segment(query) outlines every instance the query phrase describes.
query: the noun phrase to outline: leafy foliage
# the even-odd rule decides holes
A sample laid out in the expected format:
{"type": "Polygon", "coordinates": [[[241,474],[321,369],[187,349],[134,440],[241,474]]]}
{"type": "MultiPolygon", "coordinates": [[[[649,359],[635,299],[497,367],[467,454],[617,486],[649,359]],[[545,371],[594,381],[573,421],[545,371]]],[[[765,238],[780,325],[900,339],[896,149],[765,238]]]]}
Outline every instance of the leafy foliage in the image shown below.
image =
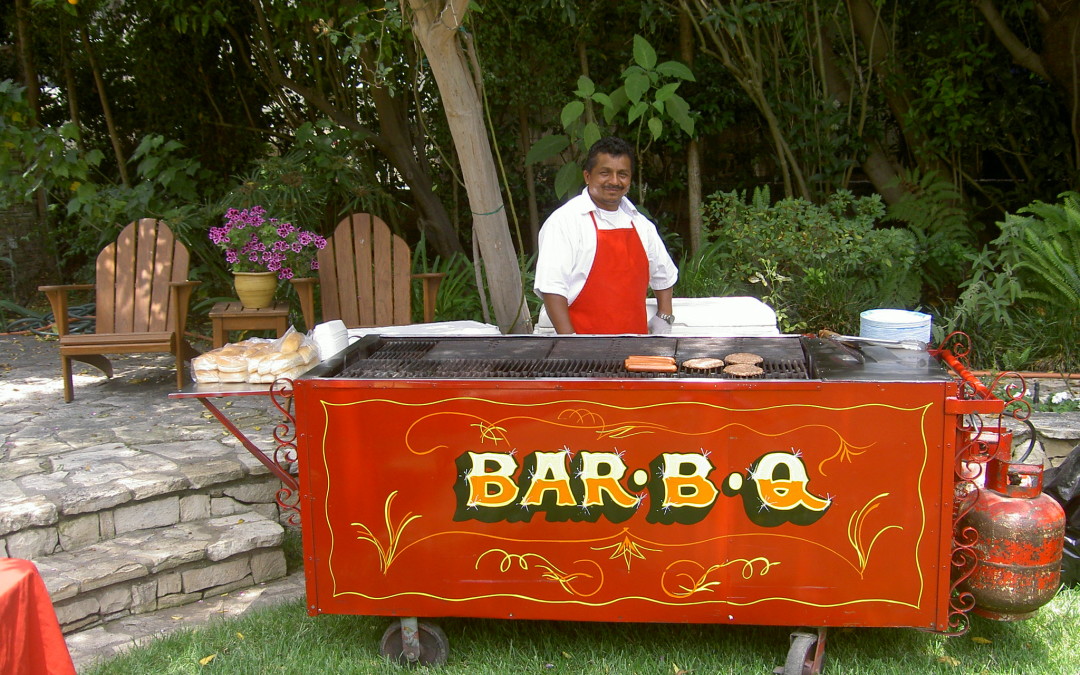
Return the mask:
{"type": "Polygon", "coordinates": [[[967,269],[968,260],[975,250],[978,227],[961,206],[963,198],[952,183],[942,179],[933,170],[922,175],[917,168],[905,173],[902,179],[909,188],[903,197],[888,209],[889,218],[903,221],[916,239],[919,257],[915,262],[923,274],[923,282],[940,292],[944,288],[958,283],[967,269]]]}
{"type": "Polygon", "coordinates": [[[1003,223],[1001,236],[993,242],[1001,250],[1005,263],[1012,263],[1012,269],[1019,273],[1023,289],[1020,294],[1021,298],[1043,302],[1049,307],[1057,307],[1067,316],[1080,314],[1080,193],[1068,192],[1061,195],[1062,203],[1050,205],[1039,200],[1020,210],[1020,215],[1008,215],[1003,223]]]}
{"type": "Polygon", "coordinates": [[[296,131],[295,142],[284,154],[265,157],[253,162],[251,169],[235,183],[214,208],[221,212],[229,208],[247,208],[256,204],[263,205],[269,211],[326,235],[330,234],[340,217],[352,212],[376,212],[391,223],[398,221],[399,210],[394,202],[380,186],[370,164],[357,161],[353,157],[362,134],[345,130],[324,120],[314,123],[304,123],[296,131]]]}
{"type": "Polygon", "coordinates": [[[43,127],[35,125],[25,94],[25,88],[9,80],[0,81],[0,146],[5,150],[0,155],[0,174],[6,178],[0,182],[0,209],[11,205],[31,201],[38,190],[62,194],[71,194],[88,178],[91,172],[100,162],[103,156],[100,151],[81,152],[74,146],[79,130],[71,123],[56,127],[43,127]]]}
{"type": "Polygon", "coordinates": [[[997,367],[1018,369],[1023,367],[1050,370],[1073,370],[1080,359],[1080,343],[1076,338],[1080,327],[1080,196],[1073,191],[1061,194],[1061,203],[1051,204],[1038,201],[1010,215],[1000,224],[1001,234],[978,254],[971,256],[972,274],[961,286],[962,292],[956,304],[946,312],[946,330],[963,330],[971,335],[989,363],[997,367]]]}
{"type": "Polygon", "coordinates": [[[885,211],[878,195],[857,198],[847,191],[837,191],[820,206],[798,198],[785,198],[772,204],[769,189],[760,187],[747,202],[745,191],[711,194],[704,207],[704,218],[717,277],[744,288],[754,279],[783,278],[791,280],[783,292],[791,325],[805,324],[810,328],[827,327],[849,329],[861,310],[878,306],[912,307],[918,300],[918,278],[913,266],[916,259],[915,239],[906,230],[874,227],[885,211]]]}
{"type": "Polygon", "coordinates": [[[570,148],[574,149],[575,159],[562,165],[555,179],[555,193],[561,198],[580,186],[582,181],[582,166],[579,160],[597,140],[604,136],[625,113],[625,122],[633,132],[640,157],[644,135],[645,148],[665,134],[665,121],[673,122],[688,136],[694,136],[694,122],[688,102],[676,92],[683,81],[694,81],[694,75],[686,65],[675,61],[658,62],[657,53],[650,43],[640,35],[635,35],[633,42],[633,63],[622,72],[623,84],[609,95],[598,90],[592,79],[583,75],[578,80],[574,99],[561,108],[560,119],[565,134],[544,137],[532,145],[526,157],[526,163],[542,162],[570,148]],[[603,111],[604,126],[589,117],[587,104],[597,103],[603,111]]]}

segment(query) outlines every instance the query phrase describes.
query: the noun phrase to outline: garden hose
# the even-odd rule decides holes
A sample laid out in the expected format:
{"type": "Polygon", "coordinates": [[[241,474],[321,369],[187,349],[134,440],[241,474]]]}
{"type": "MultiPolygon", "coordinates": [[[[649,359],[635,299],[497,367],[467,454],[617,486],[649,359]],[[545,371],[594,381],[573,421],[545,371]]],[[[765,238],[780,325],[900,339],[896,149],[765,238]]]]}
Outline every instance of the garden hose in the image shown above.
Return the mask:
{"type": "MultiPolygon", "coordinates": [[[[30,315],[18,318],[8,323],[5,328],[6,333],[28,332],[41,337],[57,337],[53,313],[50,312],[36,316],[30,315]]],[[[69,307],[69,333],[93,333],[95,328],[95,303],[90,303],[69,307]]]]}

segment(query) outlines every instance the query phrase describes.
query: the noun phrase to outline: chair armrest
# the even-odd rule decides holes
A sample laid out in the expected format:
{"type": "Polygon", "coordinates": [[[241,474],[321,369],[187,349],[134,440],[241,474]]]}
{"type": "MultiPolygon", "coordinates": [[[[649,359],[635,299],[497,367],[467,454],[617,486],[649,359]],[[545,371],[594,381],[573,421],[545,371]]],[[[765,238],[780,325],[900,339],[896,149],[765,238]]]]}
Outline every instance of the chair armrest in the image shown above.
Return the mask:
{"type": "Polygon", "coordinates": [[[53,291],[66,291],[93,290],[96,286],[93,284],[71,284],[67,285],[43,285],[38,287],[38,290],[47,294],[53,291]]]}
{"type": "Polygon", "coordinates": [[[423,315],[425,323],[431,323],[434,318],[437,294],[440,285],[442,280],[447,274],[439,272],[430,272],[428,273],[416,273],[411,275],[412,279],[417,279],[422,281],[423,285],[422,291],[423,303],[423,315]]]}
{"type": "Polygon", "coordinates": [[[92,284],[74,284],[70,285],[47,285],[39,286],[39,290],[46,294],[51,307],[58,336],[68,335],[69,326],[68,315],[68,292],[73,291],[92,290],[96,287],[92,284]]]}
{"type": "Polygon", "coordinates": [[[315,284],[318,283],[318,279],[314,277],[300,277],[290,279],[297,292],[300,301],[301,309],[305,325],[307,331],[311,331],[315,324],[314,291],[315,284]]]}
{"type": "Polygon", "coordinates": [[[183,340],[186,328],[186,323],[188,316],[191,295],[195,287],[201,284],[201,281],[193,281],[190,280],[181,282],[168,282],[172,296],[172,306],[175,313],[176,321],[175,325],[179,339],[183,340]]]}

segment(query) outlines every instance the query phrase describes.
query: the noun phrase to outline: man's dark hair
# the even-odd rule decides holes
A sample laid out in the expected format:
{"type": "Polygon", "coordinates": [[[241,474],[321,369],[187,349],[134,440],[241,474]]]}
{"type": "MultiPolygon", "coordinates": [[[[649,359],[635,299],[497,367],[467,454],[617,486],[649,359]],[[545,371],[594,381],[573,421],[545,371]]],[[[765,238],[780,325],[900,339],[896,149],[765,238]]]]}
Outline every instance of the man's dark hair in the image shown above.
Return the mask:
{"type": "Polygon", "coordinates": [[[636,159],[632,148],[629,143],[619,137],[609,136],[600,139],[593,144],[589,150],[587,158],[583,170],[591,172],[597,162],[597,155],[601,153],[614,157],[628,156],[630,159],[631,169],[631,173],[634,173],[636,168],[636,159]]]}

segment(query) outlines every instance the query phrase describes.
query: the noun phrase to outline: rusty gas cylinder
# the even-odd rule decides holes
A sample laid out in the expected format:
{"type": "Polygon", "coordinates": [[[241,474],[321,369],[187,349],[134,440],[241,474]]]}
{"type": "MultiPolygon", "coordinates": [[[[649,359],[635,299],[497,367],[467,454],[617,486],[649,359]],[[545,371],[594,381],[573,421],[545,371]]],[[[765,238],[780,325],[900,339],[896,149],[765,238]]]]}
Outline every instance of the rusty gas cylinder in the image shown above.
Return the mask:
{"type": "Polygon", "coordinates": [[[960,522],[960,527],[973,527],[979,535],[975,548],[979,562],[971,576],[961,585],[961,589],[972,592],[975,600],[974,613],[994,620],[1015,620],[1029,618],[1055,595],[1060,585],[1060,571],[1063,548],[1065,518],[1063,510],[1055,500],[1042,493],[1042,465],[1012,464],[992,458],[987,464],[986,483],[972,509],[960,522]]]}

